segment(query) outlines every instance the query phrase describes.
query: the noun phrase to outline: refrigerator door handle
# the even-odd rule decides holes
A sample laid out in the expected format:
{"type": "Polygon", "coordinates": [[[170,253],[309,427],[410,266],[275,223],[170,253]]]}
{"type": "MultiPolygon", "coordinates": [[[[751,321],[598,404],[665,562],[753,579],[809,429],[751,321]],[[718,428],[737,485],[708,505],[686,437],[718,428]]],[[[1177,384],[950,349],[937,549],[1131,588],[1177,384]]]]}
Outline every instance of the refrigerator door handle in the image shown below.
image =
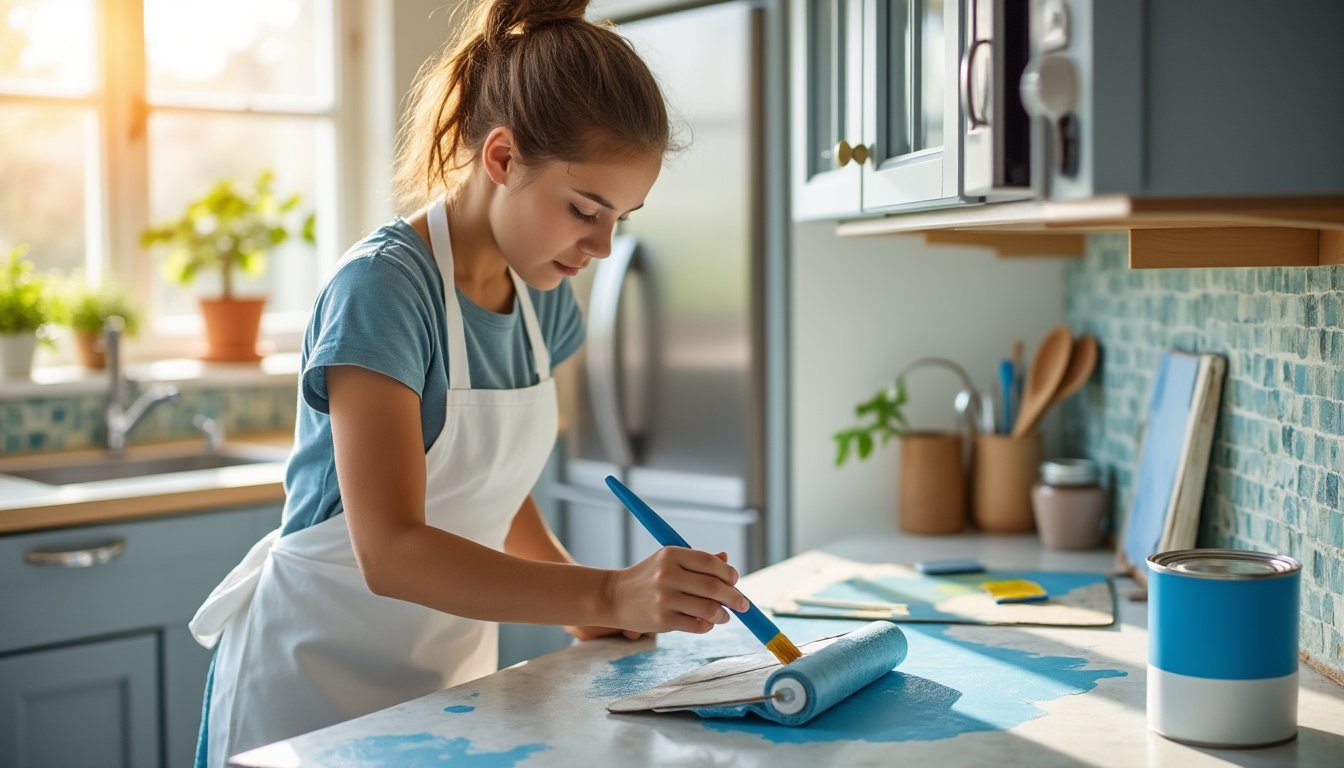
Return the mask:
{"type": "Polygon", "coordinates": [[[619,377],[617,326],[622,289],[637,251],[637,240],[628,236],[615,236],[610,255],[598,263],[595,269],[590,296],[587,330],[588,347],[586,361],[589,394],[598,438],[611,461],[623,467],[633,465],[633,453],[627,430],[622,422],[619,377]]]}

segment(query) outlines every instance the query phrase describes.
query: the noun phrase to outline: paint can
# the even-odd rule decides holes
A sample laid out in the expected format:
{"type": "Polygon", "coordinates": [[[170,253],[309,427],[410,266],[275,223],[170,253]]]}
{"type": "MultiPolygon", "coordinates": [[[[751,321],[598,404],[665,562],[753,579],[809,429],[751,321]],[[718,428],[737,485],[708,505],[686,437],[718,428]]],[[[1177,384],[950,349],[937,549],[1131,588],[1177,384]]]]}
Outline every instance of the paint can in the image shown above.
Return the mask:
{"type": "Polygon", "coordinates": [[[1295,738],[1297,729],[1299,591],[1301,563],[1287,556],[1237,550],[1197,549],[1160,553],[1148,557],[1148,609],[1149,651],[1147,674],[1147,713],[1149,728],[1169,739],[1199,746],[1222,747],[1254,747],[1279,743],[1295,738]]]}

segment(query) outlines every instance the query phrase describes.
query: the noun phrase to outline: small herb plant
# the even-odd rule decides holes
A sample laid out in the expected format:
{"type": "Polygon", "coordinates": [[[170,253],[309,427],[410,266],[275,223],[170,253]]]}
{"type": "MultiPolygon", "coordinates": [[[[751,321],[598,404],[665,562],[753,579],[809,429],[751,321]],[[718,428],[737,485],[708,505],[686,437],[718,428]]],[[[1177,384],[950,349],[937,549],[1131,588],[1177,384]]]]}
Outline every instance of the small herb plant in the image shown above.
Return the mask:
{"type": "Polygon", "coordinates": [[[235,269],[255,278],[265,272],[268,253],[296,235],[313,244],[315,216],[311,211],[299,222],[293,221],[302,198],[296,192],[282,199],[273,192],[274,174],[268,169],[262,171],[249,189],[237,189],[233,180],[219,180],[199,198],[189,202],[184,213],[178,218],[147,229],[141,233],[140,244],[146,248],[162,247],[169,250],[162,271],[167,279],[184,285],[192,283],[204,270],[217,270],[221,278],[221,297],[226,300],[233,299],[233,280],[235,269]]]}
{"type": "Polygon", "coordinates": [[[123,318],[125,333],[129,336],[137,335],[141,324],[141,311],[119,284],[108,281],[95,285],[88,284],[81,273],[77,273],[65,281],[59,296],[59,310],[57,314],[60,323],[78,332],[101,332],[107,319],[113,315],[123,318]]]}
{"type": "Polygon", "coordinates": [[[862,420],[866,417],[867,422],[837,431],[833,437],[837,444],[836,466],[842,466],[856,446],[858,459],[866,459],[871,453],[879,437],[883,445],[904,434],[910,428],[902,411],[908,399],[903,377],[898,377],[891,385],[879,391],[871,398],[854,406],[855,416],[862,420]]]}
{"type": "Polygon", "coordinates": [[[38,272],[34,263],[25,257],[28,250],[27,245],[17,245],[10,250],[0,270],[0,334],[33,333],[52,320],[52,308],[50,279],[38,272]]]}

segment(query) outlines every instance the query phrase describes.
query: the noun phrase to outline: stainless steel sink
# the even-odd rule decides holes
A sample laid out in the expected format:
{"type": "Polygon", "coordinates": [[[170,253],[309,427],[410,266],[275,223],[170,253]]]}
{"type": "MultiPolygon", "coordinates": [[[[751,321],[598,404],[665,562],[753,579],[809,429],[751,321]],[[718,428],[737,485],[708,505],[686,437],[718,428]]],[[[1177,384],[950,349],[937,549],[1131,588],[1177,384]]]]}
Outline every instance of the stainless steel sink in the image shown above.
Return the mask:
{"type": "Polygon", "coordinates": [[[219,453],[197,453],[183,455],[148,457],[131,457],[110,455],[91,461],[4,471],[3,474],[52,485],[66,485],[226,467],[275,461],[273,457],[219,453]]]}

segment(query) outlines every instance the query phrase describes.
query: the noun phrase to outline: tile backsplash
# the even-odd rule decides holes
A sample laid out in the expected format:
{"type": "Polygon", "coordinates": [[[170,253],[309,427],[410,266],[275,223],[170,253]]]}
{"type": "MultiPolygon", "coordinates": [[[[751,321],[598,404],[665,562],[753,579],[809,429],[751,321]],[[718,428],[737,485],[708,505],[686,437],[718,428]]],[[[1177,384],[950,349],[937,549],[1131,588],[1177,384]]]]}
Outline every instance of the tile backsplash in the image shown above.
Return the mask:
{"type": "MultiPolygon", "coordinates": [[[[289,430],[293,428],[297,403],[297,391],[294,382],[246,387],[198,383],[183,388],[178,403],[161,403],[136,426],[128,441],[130,445],[173,439],[186,439],[202,433],[192,423],[198,413],[216,419],[224,426],[227,435],[261,431],[289,430]]],[[[95,448],[104,446],[106,438],[104,411],[107,401],[106,394],[82,393],[0,400],[0,455],[95,448]]]]}
{"type": "Polygon", "coordinates": [[[1067,271],[1066,318],[1076,333],[1087,331],[1097,335],[1103,349],[1100,371],[1082,394],[1065,403],[1066,443],[1070,453],[1095,458],[1108,468],[1118,517],[1131,505],[1141,430],[1160,353],[1167,349],[1224,355],[1227,369],[1209,465],[1198,545],[1264,551],[1290,555],[1302,562],[1301,648],[1312,662],[1340,679],[1344,673],[1344,512],[1344,327],[1344,266],[1302,268],[1129,270],[1126,235],[1090,235],[1085,259],[1067,271]]]}

